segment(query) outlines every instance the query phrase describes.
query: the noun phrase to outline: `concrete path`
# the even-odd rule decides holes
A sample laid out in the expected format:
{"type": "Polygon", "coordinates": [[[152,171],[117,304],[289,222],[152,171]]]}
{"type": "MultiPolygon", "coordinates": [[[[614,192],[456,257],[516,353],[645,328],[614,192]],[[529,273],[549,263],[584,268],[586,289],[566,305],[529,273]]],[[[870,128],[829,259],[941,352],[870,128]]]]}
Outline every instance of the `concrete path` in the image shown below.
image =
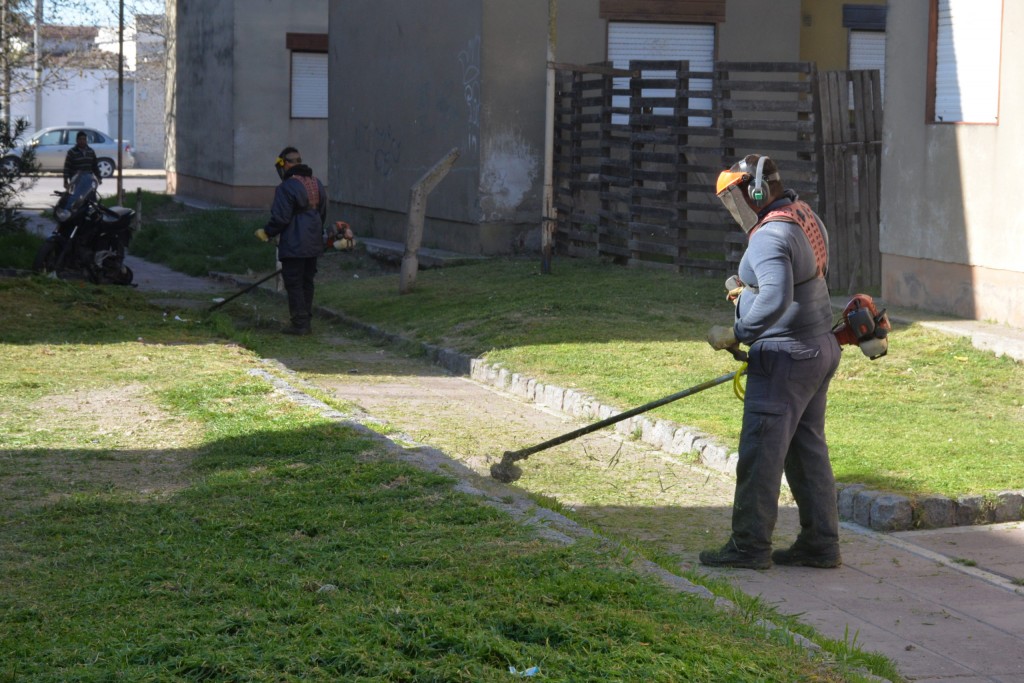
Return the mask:
{"type": "MultiPolygon", "coordinates": [[[[727,536],[732,485],[727,476],[688,464],[607,429],[566,445],[536,454],[523,463],[524,477],[514,485],[555,498],[580,518],[611,533],[629,533],[680,558],[680,567],[727,578],[744,591],[776,606],[783,613],[796,615],[826,636],[892,657],[907,679],[939,683],[1024,682],[1024,523],[880,534],[845,523],[842,536],[843,568],[834,570],[776,567],[768,571],[710,570],[695,564],[698,550],[721,542],[727,536]]],[[[530,445],[581,426],[567,417],[404,356],[323,325],[314,336],[331,350],[327,367],[298,356],[279,360],[323,389],[360,406],[361,410],[418,442],[434,446],[481,474],[507,450],[530,445]]],[[[144,262],[132,262],[141,291],[224,292],[223,285],[167,272],[144,262]]],[[[780,544],[788,544],[796,529],[794,509],[785,505],[776,534],[780,544]]]]}

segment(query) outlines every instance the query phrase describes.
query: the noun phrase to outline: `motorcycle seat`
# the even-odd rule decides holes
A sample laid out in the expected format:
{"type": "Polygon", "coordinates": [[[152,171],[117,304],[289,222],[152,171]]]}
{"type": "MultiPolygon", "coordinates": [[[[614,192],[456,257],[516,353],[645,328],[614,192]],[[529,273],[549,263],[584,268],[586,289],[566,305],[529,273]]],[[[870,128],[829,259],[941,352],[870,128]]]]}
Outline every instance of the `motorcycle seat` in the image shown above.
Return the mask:
{"type": "Polygon", "coordinates": [[[135,212],[130,208],[119,206],[105,208],[104,213],[104,220],[112,222],[119,220],[135,212]]]}

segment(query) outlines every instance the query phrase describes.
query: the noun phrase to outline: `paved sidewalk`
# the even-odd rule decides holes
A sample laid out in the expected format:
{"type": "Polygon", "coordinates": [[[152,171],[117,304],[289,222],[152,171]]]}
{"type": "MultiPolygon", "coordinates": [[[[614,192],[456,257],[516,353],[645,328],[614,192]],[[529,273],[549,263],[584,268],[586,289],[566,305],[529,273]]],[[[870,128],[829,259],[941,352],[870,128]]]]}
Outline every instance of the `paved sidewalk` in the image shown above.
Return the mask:
{"type": "MultiPolygon", "coordinates": [[[[539,453],[522,463],[525,474],[516,486],[554,497],[600,529],[629,517],[637,535],[679,557],[681,567],[725,577],[742,589],[815,627],[823,635],[892,657],[907,679],[937,683],[1024,682],[1024,523],[880,534],[846,523],[842,536],[843,568],[831,570],[779,567],[766,571],[710,570],[696,565],[696,552],[726,536],[732,484],[724,475],[691,466],[607,429],[560,449],[539,453]],[[568,457],[577,458],[579,468],[607,480],[608,496],[620,495],[621,504],[596,507],[572,496],[572,482],[545,480],[545,464],[568,457]],[[630,496],[646,486],[644,502],[630,496]]],[[[323,332],[325,342],[335,346],[332,371],[313,379],[317,385],[341,398],[358,404],[373,418],[385,421],[417,442],[435,446],[483,475],[504,449],[520,448],[572,430],[582,424],[518,398],[370,344],[330,337],[337,332],[323,332]]],[[[140,290],[225,294],[224,285],[167,271],[141,261],[133,261],[140,290]]],[[[782,510],[777,537],[788,540],[796,532],[795,510],[788,505],[782,510]]],[[[1016,353],[1024,347],[1012,338],[1005,344],[1016,353]]],[[[303,363],[302,358],[282,359],[286,365],[303,363]]],[[[967,335],[975,326],[950,329],[967,335]]]]}

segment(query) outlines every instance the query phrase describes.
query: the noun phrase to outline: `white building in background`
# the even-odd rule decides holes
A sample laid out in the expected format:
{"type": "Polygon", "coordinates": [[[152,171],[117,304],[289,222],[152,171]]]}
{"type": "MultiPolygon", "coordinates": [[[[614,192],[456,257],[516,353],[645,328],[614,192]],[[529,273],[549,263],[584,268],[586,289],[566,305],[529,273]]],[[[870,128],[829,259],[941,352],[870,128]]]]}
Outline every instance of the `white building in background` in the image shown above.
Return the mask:
{"type": "MultiPolygon", "coordinates": [[[[117,28],[45,26],[43,35],[43,53],[57,56],[75,52],[86,55],[75,68],[64,68],[56,76],[53,70],[44,70],[40,120],[36,121],[36,93],[28,89],[12,94],[11,110],[13,117],[28,120],[27,134],[49,126],[78,125],[99,129],[117,138],[119,81],[117,65],[119,47],[117,28]]],[[[122,114],[122,138],[132,143],[138,168],[163,168],[165,155],[165,46],[162,15],[137,15],[134,24],[126,29],[124,35],[125,70],[122,85],[124,104],[122,114]]],[[[34,77],[32,69],[18,69],[18,82],[31,83],[34,77]]]]}

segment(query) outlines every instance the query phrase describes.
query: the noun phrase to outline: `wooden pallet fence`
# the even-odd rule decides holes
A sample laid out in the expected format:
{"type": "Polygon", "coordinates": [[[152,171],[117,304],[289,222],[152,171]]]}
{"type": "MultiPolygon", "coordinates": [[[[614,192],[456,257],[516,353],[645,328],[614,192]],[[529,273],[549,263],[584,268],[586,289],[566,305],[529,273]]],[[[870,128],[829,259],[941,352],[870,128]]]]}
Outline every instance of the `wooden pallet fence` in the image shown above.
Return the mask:
{"type": "Polygon", "coordinates": [[[879,217],[882,117],[880,75],[877,70],[823,71],[818,76],[821,110],[821,130],[823,193],[822,217],[830,231],[830,262],[829,285],[834,292],[878,291],[881,285],[881,259],[879,247],[879,217]]]}
{"type": "Polygon", "coordinates": [[[685,273],[733,274],[746,246],[746,238],[713,195],[717,173],[748,153],[763,153],[778,159],[785,184],[823,214],[833,236],[833,285],[853,279],[867,282],[876,266],[866,264],[877,252],[878,163],[881,107],[876,74],[849,72],[850,76],[818,75],[812,63],[718,62],[711,73],[691,71],[686,61],[632,61],[626,70],[608,65],[557,65],[555,160],[555,204],[558,215],[557,246],[568,255],[608,258],[622,264],[666,268],[685,273]],[[838,146],[823,153],[823,131],[827,128],[838,146]],[[855,217],[858,226],[856,236],[848,236],[844,225],[855,217]],[[846,91],[854,91],[852,115],[846,91]],[[854,243],[863,249],[851,256],[854,243]]]}

